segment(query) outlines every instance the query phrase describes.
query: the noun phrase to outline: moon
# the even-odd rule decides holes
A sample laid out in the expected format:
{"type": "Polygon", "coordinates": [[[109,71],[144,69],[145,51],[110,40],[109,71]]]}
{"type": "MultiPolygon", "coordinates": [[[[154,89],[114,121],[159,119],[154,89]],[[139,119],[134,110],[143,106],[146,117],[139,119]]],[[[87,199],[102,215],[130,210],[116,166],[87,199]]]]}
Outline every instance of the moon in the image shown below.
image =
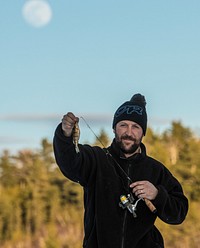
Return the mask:
{"type": "Polygon", "coordinates": [[[22,9],[22,14],[26,22],[32,26],[38,28],[45,26],[51,21],[52,17],[52,11],[50,6],[47,1],[43,0],[30,0],[26,1],[22,9]]]}

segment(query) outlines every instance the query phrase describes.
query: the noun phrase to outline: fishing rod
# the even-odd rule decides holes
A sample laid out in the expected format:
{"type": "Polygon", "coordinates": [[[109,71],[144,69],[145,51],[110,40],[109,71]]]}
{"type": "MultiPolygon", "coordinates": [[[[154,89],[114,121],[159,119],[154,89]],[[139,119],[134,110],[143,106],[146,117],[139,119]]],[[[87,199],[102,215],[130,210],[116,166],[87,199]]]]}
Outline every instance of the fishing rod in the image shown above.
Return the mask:
{"type": "MultiPolygon", "coordinates": [[[[105,146],[98,136],[96,134],[92,129],[85,119],[81,116],[80,118],[84,121],[88,128],[89,128],[96,138],[100,143],[104,149],[106,153],[106,155],[110,155],[109,156],[114,162],[117,166],[127,179],[130,183],[133,183],[132,179],[128,176],[128,175],[123,169],[121,166],[116,160],[105,146]]],[[[155,213],[157,210],[153,203],[149,200],[145,198],[140,198],[143,199],[145,203],[150,210],[151,212],[155,213]]]]}

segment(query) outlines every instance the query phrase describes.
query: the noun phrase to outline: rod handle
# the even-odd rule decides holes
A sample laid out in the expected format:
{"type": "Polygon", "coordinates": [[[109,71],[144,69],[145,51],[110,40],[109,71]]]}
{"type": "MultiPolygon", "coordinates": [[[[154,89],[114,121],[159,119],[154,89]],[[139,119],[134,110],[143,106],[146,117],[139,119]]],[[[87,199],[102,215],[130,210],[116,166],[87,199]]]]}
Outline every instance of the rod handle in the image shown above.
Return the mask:
{"type": "Polygon", "coordinates": [[[149,200],[145,198],[144,200],[147,206],[150,210],[151,212],[155,213],[157,210],[153,203],[149,200]]]}

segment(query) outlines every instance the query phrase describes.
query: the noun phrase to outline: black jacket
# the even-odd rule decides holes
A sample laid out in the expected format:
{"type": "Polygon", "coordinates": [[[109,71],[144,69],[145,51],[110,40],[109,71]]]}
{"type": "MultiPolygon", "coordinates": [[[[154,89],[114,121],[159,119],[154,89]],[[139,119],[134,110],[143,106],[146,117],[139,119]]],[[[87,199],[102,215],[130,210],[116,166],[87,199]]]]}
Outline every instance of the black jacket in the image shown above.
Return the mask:
{"type": "Polygon", "coordinates": [[[114,140],[108,149],[113,158],[106,154],[106,150],[99,147],[92,147],[88,145],[79,145],[80,153],[76,154],[71,136],[68,138],[64,136],[60,124],[56,130],[54,138],[54,150],[56,161],[60,169],[65,176],[73,181],[80,183],[83,187],[84,191],[84,202],[85,210],[84,221],[85,235],[83,247],[88,248],[149,248],[164,247],[163,239],[160,233],[154,225],[157,216],[166,223],[171,224],[180,224],[185,219],[188,209],[188,200],[184,195],[181,186],[165,166],[156,160],[146,155],[145,145],[141,144],[142,152],[129,158],[120,157],[120,152],[116,145],[114,140]],[[150,211],[142,200],[137,204],[136,219],[128,210],[119,207],[120,196],[130,193],[129,185],[130,183],[124,173],[117,165],[118,163],[133,181],[147,180],[154,184],[158,190],[158,194],[155,200],[152,201],[157,210],[156,214],[150,211]]]}

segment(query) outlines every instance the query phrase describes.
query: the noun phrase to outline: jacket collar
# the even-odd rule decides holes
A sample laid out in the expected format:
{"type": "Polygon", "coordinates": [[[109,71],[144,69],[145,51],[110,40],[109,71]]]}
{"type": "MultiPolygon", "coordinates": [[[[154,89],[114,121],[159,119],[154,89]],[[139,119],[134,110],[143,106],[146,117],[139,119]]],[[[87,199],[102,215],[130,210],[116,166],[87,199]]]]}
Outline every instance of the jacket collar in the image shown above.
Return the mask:
{"type": "Polygon", "coordinates": [[[115,137],[112,142],[110,147],[108,148],[111,153],[116,157],[123,159],[132,160],[137,160],[142,159],[145,155],[146,157],[146,148],[144,144],[142,143],[141,142],[140,149],[141,147],[140,151],[141,151],[140,153],[136,153],[131,156],[127,158],[125,157],[123,153],[120,149],[116,142],[115,137]]]}

